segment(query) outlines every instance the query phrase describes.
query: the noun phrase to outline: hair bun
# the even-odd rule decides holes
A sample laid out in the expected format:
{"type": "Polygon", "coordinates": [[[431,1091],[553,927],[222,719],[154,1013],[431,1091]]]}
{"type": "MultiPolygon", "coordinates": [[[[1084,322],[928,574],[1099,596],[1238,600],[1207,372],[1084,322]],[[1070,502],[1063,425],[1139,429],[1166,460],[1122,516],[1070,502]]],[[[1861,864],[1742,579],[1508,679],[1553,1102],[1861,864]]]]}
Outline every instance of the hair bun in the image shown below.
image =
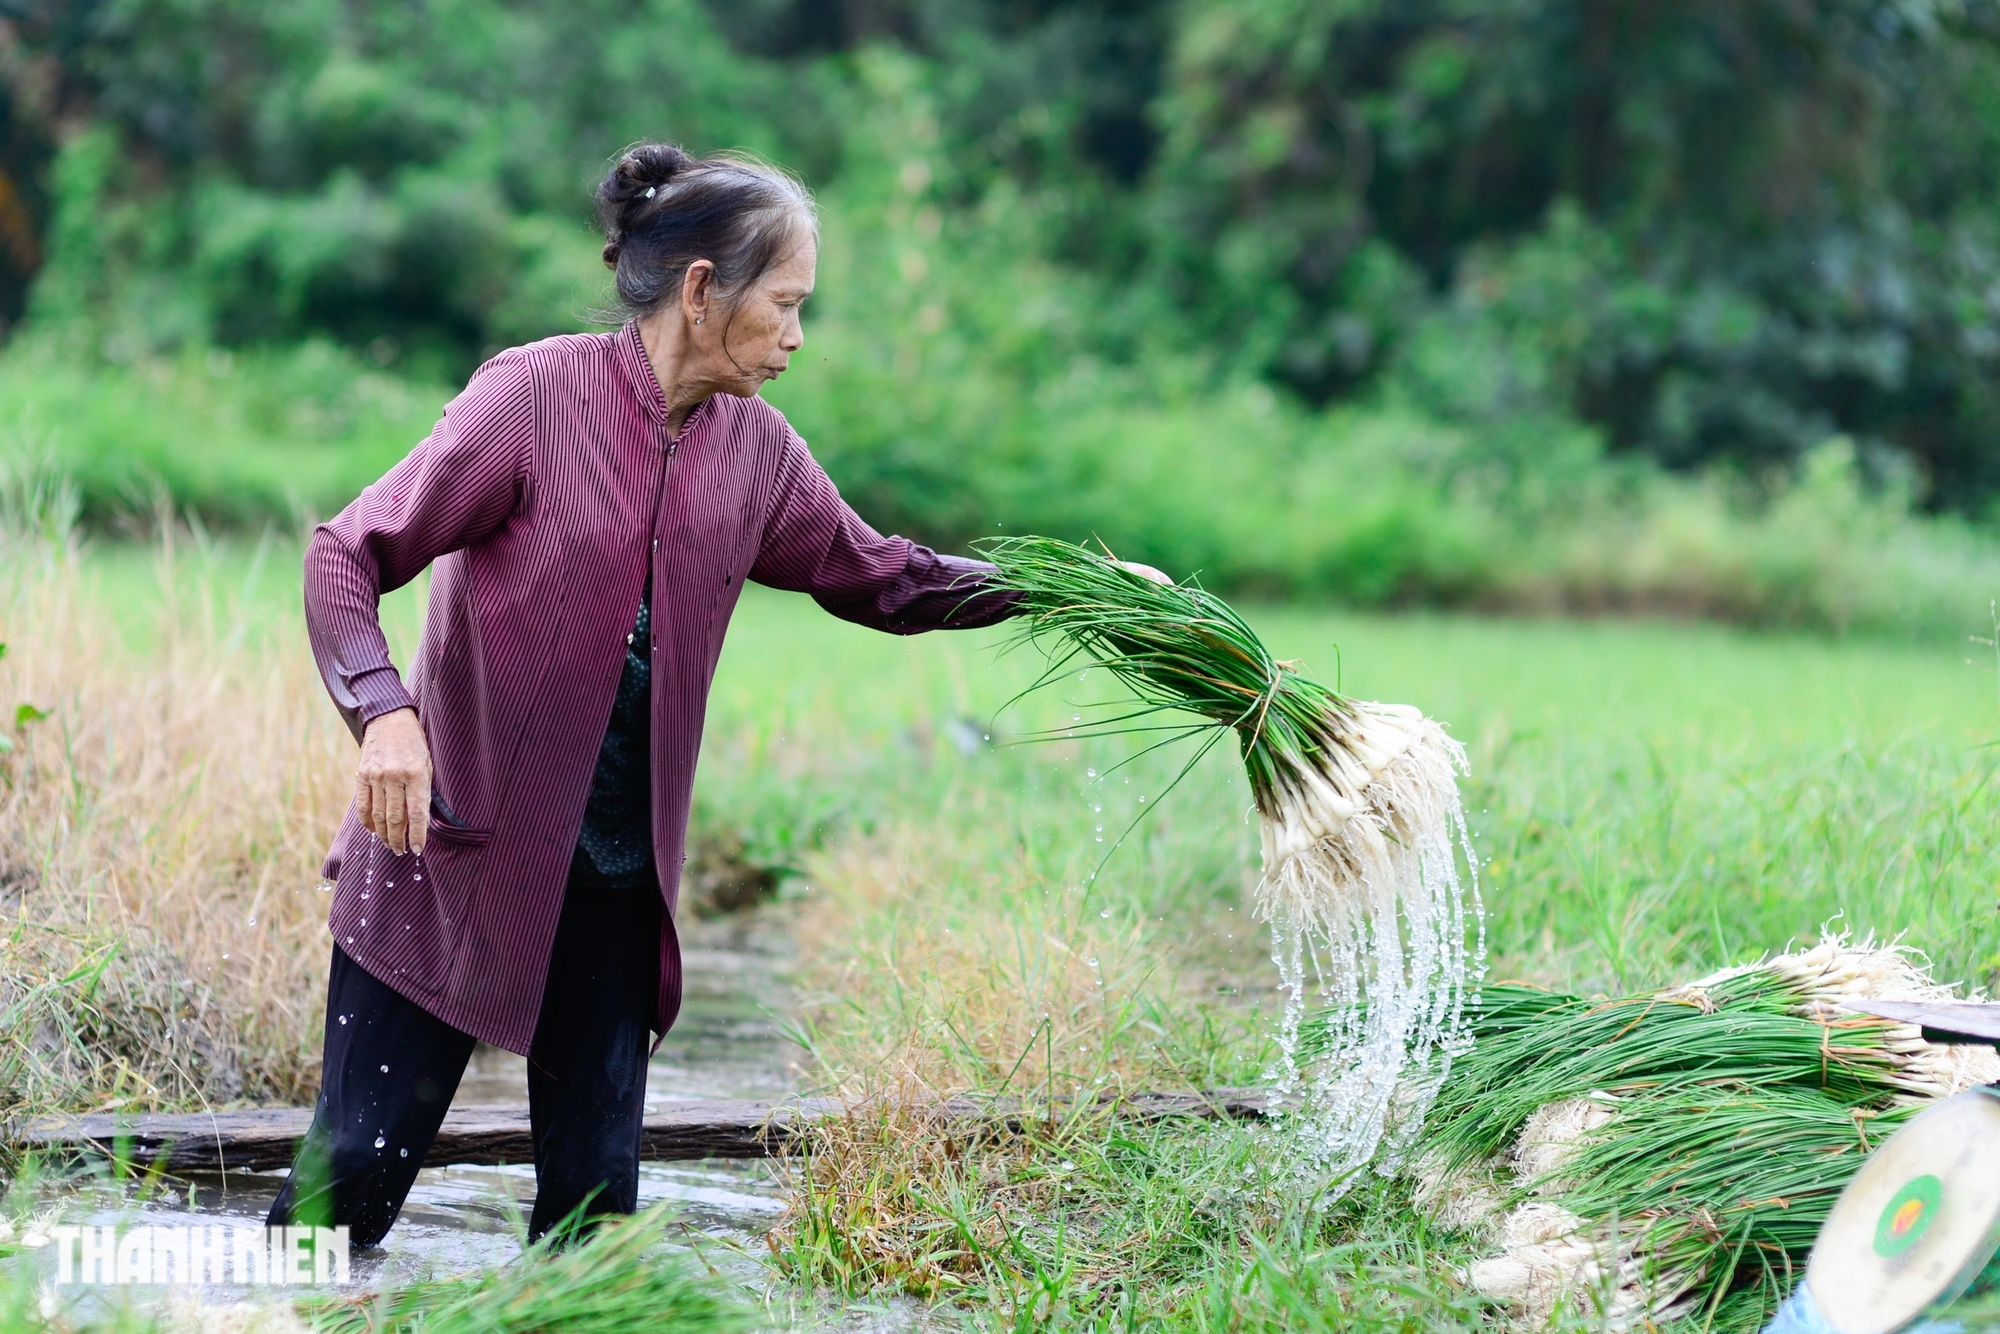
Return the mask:
{"type": "Polygon", "coordinates": [[[599,188],[600,205],[607,229],[607,242],[602,253],[604,264],[616,268],[624,234],[652,203],[660,188],[694,165],[696,160],[675,143],[645,142],[625,150],[599,188]]]}
{"type": "Polygon", "coordinates": [[[619,186],[631,197],[646,197],[646,191],[667,184],[679,174],[694,165],[694,159],[677,145],[668,143],[643,143],[626,150],[614,169],[613,175],[619,186]]]}

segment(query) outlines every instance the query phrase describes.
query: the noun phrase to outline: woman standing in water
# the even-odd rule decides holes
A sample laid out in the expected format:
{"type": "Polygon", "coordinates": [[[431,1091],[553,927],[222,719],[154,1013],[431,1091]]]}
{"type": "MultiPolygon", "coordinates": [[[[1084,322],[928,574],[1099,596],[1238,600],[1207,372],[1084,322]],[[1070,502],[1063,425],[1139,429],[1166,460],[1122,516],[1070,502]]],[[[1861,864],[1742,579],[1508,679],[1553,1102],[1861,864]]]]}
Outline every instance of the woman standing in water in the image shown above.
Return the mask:
{"type": "Polygon", "coordinates": [[[425,442],[313,536],[305,561],[305,605],[314,654],[331,695],[361,744],[355,798],[325,866],[335,885],[322,1088],[311,1129],[270,1221],[348,1225],[354,1245],[375,1245],[395,1221],[478,1039],[527,1056],[537,1194],[529,1230],[536,1238],[581,1205],[587,1214],[634,1211],[649,1033],[665,1034],[679,1007],[682,973],[673,916],[707,691],[744,579],[808,593],[836,616],[895,633],[987,625],[1009,614],[1010,597],[985,586],[990,567],[877,533],[846,506],[799,436],[759,394],[803,344],[799,309],[814,287],[818,232],[810,197],[795,180],[758,164],[649,143],[625,152],[599,188],[606,257],[630,319],[614,334],[561,336],[501,353],[478,370],[425,442]],[[428,617],[407,688],[389,659],[377,599],[432,567],[428,617]]]}

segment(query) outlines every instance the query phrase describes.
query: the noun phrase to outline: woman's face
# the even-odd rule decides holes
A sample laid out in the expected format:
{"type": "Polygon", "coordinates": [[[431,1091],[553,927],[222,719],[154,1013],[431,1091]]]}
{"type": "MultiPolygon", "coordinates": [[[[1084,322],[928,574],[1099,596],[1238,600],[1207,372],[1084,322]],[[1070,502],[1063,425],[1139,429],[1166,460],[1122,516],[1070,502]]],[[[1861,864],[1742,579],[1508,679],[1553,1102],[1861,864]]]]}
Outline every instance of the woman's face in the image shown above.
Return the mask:
{"type": "Polygon", "coordinates": [[[790,357],[802,347],[801,307],[814,288],[816,272],[816,246],[809,236],[788,257],[770,269],[730,308],[717,308],[711,302],[705,319],[689,331],[700,362],[720,391],[751,398],[788,368],[790,357]]]}

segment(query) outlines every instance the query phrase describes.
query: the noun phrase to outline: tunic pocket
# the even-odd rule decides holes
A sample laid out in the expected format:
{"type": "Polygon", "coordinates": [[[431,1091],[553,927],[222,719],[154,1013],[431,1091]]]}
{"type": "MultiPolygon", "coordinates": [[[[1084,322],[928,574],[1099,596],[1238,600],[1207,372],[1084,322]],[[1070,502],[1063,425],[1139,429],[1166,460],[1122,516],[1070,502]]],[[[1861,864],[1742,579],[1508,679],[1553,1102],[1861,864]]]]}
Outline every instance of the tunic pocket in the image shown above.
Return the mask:
{"type": "Polygon", "coordinates": [[[447,840],[471,847],[482,847],[491,839],[491,830],[471,827],[462,823],[433,786],[430,804],[430,820],[429,829],[432,835],[441,836],[447,840]]]}
{"type": "Polygon", "coordinates": [[[483,848],[491,840],[492,830],[472,828],[444,820],[434,814],[428,829],[428,838],[471,849],[483,848]]]}

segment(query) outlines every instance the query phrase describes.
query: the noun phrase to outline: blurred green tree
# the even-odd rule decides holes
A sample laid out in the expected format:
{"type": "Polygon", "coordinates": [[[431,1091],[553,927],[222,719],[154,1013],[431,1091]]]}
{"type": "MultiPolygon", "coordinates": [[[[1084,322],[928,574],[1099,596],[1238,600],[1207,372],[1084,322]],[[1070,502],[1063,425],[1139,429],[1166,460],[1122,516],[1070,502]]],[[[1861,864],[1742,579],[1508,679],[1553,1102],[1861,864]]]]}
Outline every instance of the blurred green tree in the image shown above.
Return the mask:
{"type": "MultiPolygon", "coordinates": [[[[598,166],[625,141],[656,135],[777,155],[856,211],[879,205],[886,236],[918,217],[878,169],[909,145],[865,140],[899,124],[873,52],[903,51],[932,119],[920,167],[958,289],[1035,293],[1007,330],[988,318],[965,383],[1038,385],[1078,364],[1136,367],[1166,348],[1217,383],[1259,377],[1314,405],[1371,394],[1467,426],[1515,460],[1571,420],[1673,466],[1788,467],[1832,434],[1852,438],[1864,476],[1903,479],[1930,505],[1978,512],[2000,491],[2000,448],[1991,437],[2000,359],[2000,0],[565,0],[0,0],[8,115],[0,128],[0,319],[36,270],[31,318],[114,358],[205,339],[241,345],[330,336],[411,373],[456,377],[491,349],[579,324],[603,289],[586,204],[598,166]],[[1020,281],[1034,264],[1070,275],[1067,285],[1020,281]]],[[[847,275],[886,293],[910,280],[886,267],[847,275]]]]}
{"type": "Polygon", "coordinates": [[[1942,503],[1975,503],[2000,485],[2000,460],[1987,431],[2000,337],[1994,138],[2000,131],[1995,9],[1974,0],[1206,0],[1179,23],[1159,114],[1166,138],[1150,177],[1154,264],[1219,340],[1315,401],[1388,373],[1452,416],[1511,414],[1535,398],[1604,425],[1612,441],[1672,462],[1792,460],[1836,431],[1923,464],[1942,503]],[[1510,370],[1498,377],[1467,364],[1474,357],[1510,370]]]}
{"type": "Polygon", "coordinates": [[[45,72],[42,121],[73,126],[67,156],[91,160],[57,166],[77,244],[54,248],[55,262],[77,271],[47,275],[46,318],[109,329],[112,347],[174,341],[197,329],[225,343],[283,340],[323,332],[424,372],[459,374],[497,347],[577,326],[601,288],[588,212],[589,192],[606,157],[628,141],[668,131],[696,146],[778,147],[767,116],[776,72],[733,54],[692,0],[552,0],[511,6],[487,0],[333,3],[328,0],[8,0],[15,37],[45,72]],[[161,320],[167,306],[194,311],[192,320],[161,320]]]}

